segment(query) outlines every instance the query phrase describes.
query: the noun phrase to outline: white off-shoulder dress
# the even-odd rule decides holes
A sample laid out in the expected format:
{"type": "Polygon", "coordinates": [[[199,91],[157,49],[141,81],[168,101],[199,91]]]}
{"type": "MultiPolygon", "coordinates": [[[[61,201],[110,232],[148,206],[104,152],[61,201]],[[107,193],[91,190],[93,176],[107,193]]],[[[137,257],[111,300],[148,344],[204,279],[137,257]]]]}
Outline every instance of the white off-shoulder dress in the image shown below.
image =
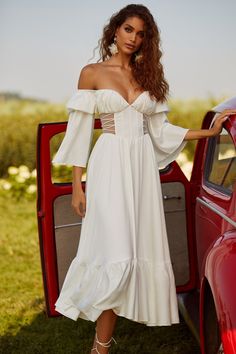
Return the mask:
{"type": "Polygon", "coordinates": [[[168,109],[167,105],[151,99],[148,91],[144,91],[130,104],[118,92],[111,89],[90,90],[86,89],[78,89],[69,100],[67,104],[69,118],[65,136],[52,162],[53,163],[87,167],[86,192],[86,213],[82,223],[79,245],[76,256],[71,263],[58,299],[55,305],[56,311],[73,320],[82,319],[96,321],[103,310],[112,309],[118,315],[149,326],[170,325],[179,321],[175,282],[169,251],[159,172],[158,167],[164,167],[176,158],[185,145],[184,137],[188,129],[171,124],[166,115],[168,109]],[[99,115],[103,130],[90,153],[96,111],[99,115]]]}

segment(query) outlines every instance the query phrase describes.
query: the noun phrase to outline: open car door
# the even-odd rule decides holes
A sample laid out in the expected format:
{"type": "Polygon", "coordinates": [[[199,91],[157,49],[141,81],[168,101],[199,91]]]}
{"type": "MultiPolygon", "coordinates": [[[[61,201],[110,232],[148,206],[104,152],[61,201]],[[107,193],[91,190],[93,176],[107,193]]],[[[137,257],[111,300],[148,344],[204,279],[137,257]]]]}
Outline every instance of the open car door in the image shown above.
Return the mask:
{"type": "MultiPolygon", "coordinates": [[[[60,315],[55,311],[54,305],[57,299],[70,263],[76,254],[79,241],[82,218],[76,214],[71,205],[72,181],[70,180],[61,182],[55,179],[55,175],[56,167],[51,164],[53,140],[64,134],[67,126],[67,122],[58,123],[43,123],[38,125],[37,144],[37,182],[38,186],[37,205],[38,229],[46,307],[48,316],[56,316],[60,315]]],[[[195,255],[193,214],[192,210],[193,200],[193,195],[190,183],[176,162],[173,162],[164,169],[160,171],[161,177],[164,207],[167,225],[167,230],[172,263],[175,276],[177,292],[186,292],[194,288],[196,283],[195,255]]],[[[99,119],[95,119],[95,132],[98,133],[101,127],[99,119]]],[[[63,137],[58,142],[58,148],[63,137]]],[[[85,181],[81,184],[85,188],[85,181]]]]}

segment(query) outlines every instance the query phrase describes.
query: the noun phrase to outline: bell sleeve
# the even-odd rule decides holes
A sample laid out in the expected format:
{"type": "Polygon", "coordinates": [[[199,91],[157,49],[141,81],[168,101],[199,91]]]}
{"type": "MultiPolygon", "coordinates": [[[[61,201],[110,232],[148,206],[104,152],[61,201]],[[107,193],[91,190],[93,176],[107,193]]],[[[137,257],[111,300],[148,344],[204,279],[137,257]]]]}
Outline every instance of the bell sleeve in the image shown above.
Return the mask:
{"type": "Polygon", "coordinates": [[[170,123],[167,117],[167,113],[169,110],[168,106],[164,103],[157,103],[155,109],[153,113],[147,116],[147,125],[148,131],[152,141],[157,162],[159,167],[162,168],[166,167],[169,163],[175,160],[181,151],[186,145],[187,141],[184,141],[184,137],[189,129],[174,125],[170,123]]]}
{"type": "Polygon", "coordinates": [[[75,166],[86,167],[90,151],[93,134],[95,111],[95,96],[93,90],[79,89],[69,100],[66,105],[69,117],[64,138],[56,154],[52,160],[53,164],[71,165],[75,166]]]}

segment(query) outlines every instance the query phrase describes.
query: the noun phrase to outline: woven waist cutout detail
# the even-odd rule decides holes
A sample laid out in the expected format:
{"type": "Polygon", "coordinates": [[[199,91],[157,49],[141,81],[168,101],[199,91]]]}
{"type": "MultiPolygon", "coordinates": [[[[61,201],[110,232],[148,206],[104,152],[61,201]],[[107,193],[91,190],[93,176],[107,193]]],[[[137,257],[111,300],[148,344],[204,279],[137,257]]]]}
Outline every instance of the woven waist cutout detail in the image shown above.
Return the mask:
{"type": "Polygon", "coordinates": [[[111,133],[115,134],[115,129],[114,114],[112,113],[102,113],[104,114],[100,114],[99,119],[100,117],[103,133],[111,133]]]}
{"type": "MultiPolygon", "coordinates": [[[[99,115],[100,121],[101,119],[101,124],[103,132],[104,133],[109,133],[116,134],[115,127],[114,113],[103,113],[99,115]]],[[[145,115],[143,115],[143,134],[147,134],[148,133],[147,122],[145,115]]]]}

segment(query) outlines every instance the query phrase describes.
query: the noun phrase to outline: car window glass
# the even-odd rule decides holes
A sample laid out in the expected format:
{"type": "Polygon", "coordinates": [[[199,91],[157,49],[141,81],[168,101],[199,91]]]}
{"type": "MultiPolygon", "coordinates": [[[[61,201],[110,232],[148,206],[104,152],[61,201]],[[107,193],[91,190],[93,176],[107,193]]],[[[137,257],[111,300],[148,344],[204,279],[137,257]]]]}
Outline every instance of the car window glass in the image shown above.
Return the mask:
{"type": "MultiPolygon", "coordinates": [[[[66,165],[55,164],[51,164],[51,173],[52,183],[70,183],[72,180],[72,166],[66,165]]],[[[59,148],[60,145],[65,135],[65,132],[62,132],[53,136],[50,141],[50,158],[52,162],[52,158],[53,160],[54,155],[59,148]]]]}
{"type": "Polygon", "coordinates": [[[212,154],[213,154],[211,166],[208,166],[208,181],[213,184],[222,188],[229,192],[233,191],[233,187],[236,180],[236,151],[234,143],[232,139],[227,130],[223,128],[221,133],[215,139],[215,144],[212,154]]]}

